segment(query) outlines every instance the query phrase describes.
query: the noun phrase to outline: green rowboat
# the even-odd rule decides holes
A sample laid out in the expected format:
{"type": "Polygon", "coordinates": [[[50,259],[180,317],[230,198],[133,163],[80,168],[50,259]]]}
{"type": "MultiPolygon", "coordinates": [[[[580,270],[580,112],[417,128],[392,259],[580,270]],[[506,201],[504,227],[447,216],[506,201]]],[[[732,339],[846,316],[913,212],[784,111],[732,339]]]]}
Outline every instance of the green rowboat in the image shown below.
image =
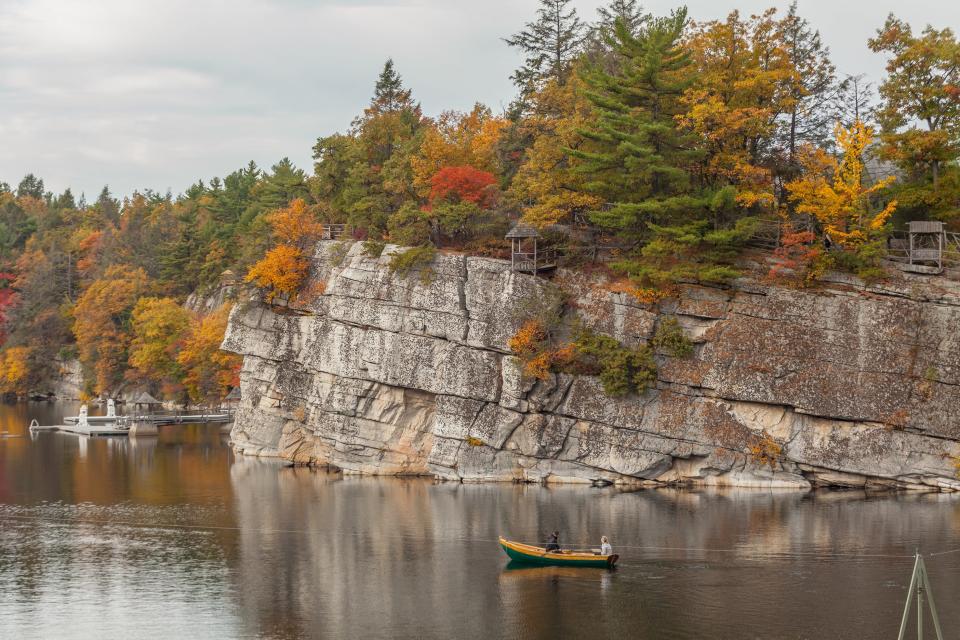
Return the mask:
{"type": "Polygon", "coordinates": [[[499,543],[509,557],[514,561],[527,564],[557,566],[595,567],[612,568],[620,557],[616,554],[601,555],[586,551],[563,550],[558,552],[549,552],[544,548],[511,541],[500,536],[499,543]]]}

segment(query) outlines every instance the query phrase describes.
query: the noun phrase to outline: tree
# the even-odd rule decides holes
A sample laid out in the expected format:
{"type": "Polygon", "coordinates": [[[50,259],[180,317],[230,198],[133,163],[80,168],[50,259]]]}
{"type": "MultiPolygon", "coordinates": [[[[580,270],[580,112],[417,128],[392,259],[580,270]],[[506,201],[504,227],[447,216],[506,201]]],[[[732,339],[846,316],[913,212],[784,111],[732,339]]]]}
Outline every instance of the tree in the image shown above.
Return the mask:
{"type": "Polygon", "coordinates": [[[85,377],[97,393],[108,393],[120,383],[129,357],[128,351],[131,340],[131,316],[138,299],[148,290],[149,282],[146,274],[142,269],[121,265],[114,265],[107,268],[102,278],[93,281],[78,299],[74,311],[74,331],[79,351],[79,358],[84,369],[85,377]]]}
{"type": "Polygon", "coordinates": [[[309,271],[309,261],[305,259],[301,250],[291,245],[280,244],[269,250],[263,258],[251,267],[244,281],[255,283],[259,287],[267,290],[267,300],[271,301],[280,295],[285,295],[292,299],[296,297],[309,271]]]}
{"type": "Polygon", "coordinates": [[[458,166],[454,167],[443,167],[430,179],[431,188],[429,198],[429,203],[431,207],[444,202],[456,203],[461,202],[469,202],[484,208],[489,208],[495,204],[497,199],[496,178],[493,174],[468,166],[458,166]]]}
{"type": "Polygon", "coordinates": [[[191,314],[172,298],[143,297],[138,300],[132,311],[132,338],[130,348],[129,363],[141,376],[153,382],[168,384],[178,379],[181,373],[177,361],[177,350],[191,324],[191,314]]]}
{"type": "Polygon", "coordinates": [[[242,361],[239,356],[221,351],[220,346],[224,338],[231,307],[225,304],[223,307],[203,318],[193,322],[177,357],[177,363],[184,372],[184,382],[192,401],[210,404],[218,404],[231,388],[239,384],[238,375],[242,361]]]}
{"type": "Polygon", "coordinates": [[[623,59],[622,69],[612,74],[595,66],[584,71],[585,95],[592,104],[594,115],[591,122],[578,132],[588,143],[587,147],[568,150],[579,162],[574,170],[584,176],[584,191],[609,203],[609,209],[594,210],[589,217],[597,224],[633,238],[643,237],[649,221],[663,223],[704,209],[706,201],[693,190],[687,169],[698,155],[691,136],[676,129],[675,118],[684,112],[680,97],[693,81],[690,59],[679,41],[687,22],[686,10],[681,8],[667,17],[655,18],[636,36],[630,33],[622,21],[616,24],[615,52],[623,59]]]}
{"type": "Polygon", "coordinates": [[[938,30],[928,25],[920,35],[914,35],[910,25],[890,14],[884,25],[868,43],[872,51],[888,53],[887,77],[878,89],[883,102],[877,114],[882,129],[881,138],[883,155],[898,164],[908,175],[912,184],[904,185],[913,192],[906,192],[908,205],[933,208],[936,215],[947,217],[956,215],[960,206],[960,182],[953,176],[947,181],[951,194],[941,193],[941,178],[946,166],[951,173],[957,172],[955,164],[960,154],[960,45],[950,28],[938,30]]]}
{"type": "Polygon", "coordinates": [[[17,189],[17,197],[31,197],[37,199],[43,199],[45,194],[44,189],[44,181],[29,172],[20,182],[17,189]]]}
{"type": "Polygon", "coordinates": [[[419,110],[419,106],[414,104],[411,90],[403,86],[402,79],[395,69],[392,58],[388,58],[375,84],[374,94],[371,104],[367,110],[367,117],[373,117],[379,115],[413,109],[419,110]]]}
{"type": "MultiPolygon", "coordinates": [[[[731,12],[725,20],[696,25],[686,42],[698,71],[697,82],[685,91],[682,101],[686,111],[676,118],[682,127],[696,136],[702,155],[697,161],[697,177],[704,188],[721,189],[729,185],[735,187],[737,204],[744,209],[771,210],[775,204],[773,174],[777,163],[771,148],[771,141],[776,133],[778,120],[788,112],[793,101],[792,87],[795,71],[778,35],[779,30],[773,9],[744,20],[737,11],[731,12]]],[[[715,225],[727,222],[717,218],[715,225]]]]}
{"type": "Polygon", "coordinates": [[[886,224],[898,204],[893,199],[876,211],[870,199],[894,181],[893,177],[883,178],[867,188],[863,182],[863,153],[872,141],[873,131],[859,120],[849,130],[838,124],[835,129],[836,143],[842,154],[840,161],[821,150],[806,146],[803,161],[804,175],[786,185],[789,195],[799,213],[813,216],[823,224],[825,232],[832,242],[842,249],[856,252],[882,238],[886,224]]]}
{"type": "Polygon", "coordinates": [[[525,56],[525,63],[510,77],[525,96],[551,78],[562,85],[569,76],[573,62],[581,50],[584,38],[585,25],[580,21],[575,8],[570,7],[571,0],[541,0],[535,21],[528,22],[523,30],[504,40],[508,45],[517,49],[525,56]]]}
{"type": "Polygon", "coordinates": [[[784,49],[793,71],[789,86],[791,99],[788,104],[787,123],[784,142],[786,148],[788,176],[796,171],[796,152],[799,145],[809,143],[821,146],[827,142],[829,127],[837,118],[835,103],[837,88],[834,66],[830,60],[829,48],[823,45],[818,31],[811,28],[808,21],[797,14],[797,0],[791,3],[788,13],[779,25],[784,49]]]}
{"type": "Polygon", "coordinates": [[[274,239],[278,242],[304,249],[314,244],[323,232],[323,224],[318,221],[313,211],[308,207],[303,199],[298,198],[294,200],[286,207],[281,208],[267,215],[267,221],[271,226],[274,239]]]}
{"type": "Polygon", "coordinates": [[[646,24],[651,18],[650,14],[644,11],[642,5],[636,0],[612,0],[608,5],[597,8],[599,19],[594,28],[595,37],[606,38],[615,37],[615,24],[618,20],[622,22],[629,32],[634,35],[638,34],[642,26],[646,24]]]}

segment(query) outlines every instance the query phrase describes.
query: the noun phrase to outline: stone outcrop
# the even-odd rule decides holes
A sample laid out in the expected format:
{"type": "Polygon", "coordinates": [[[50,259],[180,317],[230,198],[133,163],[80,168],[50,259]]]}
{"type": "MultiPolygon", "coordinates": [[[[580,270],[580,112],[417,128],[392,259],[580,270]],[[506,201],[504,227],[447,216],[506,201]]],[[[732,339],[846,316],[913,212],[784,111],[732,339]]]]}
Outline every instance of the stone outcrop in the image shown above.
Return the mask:
{"type": "Polygon", "coordinates": [[[365,255],[361,244],[322,242],[318,248],[307,290],[324,293],[293,307],[269,306],[254,299],[235,306],[223,348],[244,356],[241,380],[242,401],[231,437],[238,453],[283,457],[295,463],[333,465],[347,472],[377,474],[429,474],[449,480],[647,483],[684,482],[720,485],[804,487],[819,486],[959,489],[960,448],[960,285],[940,278],[907,280],[871,287],[838,279],[813,291],[784,289],[745,280],[725,289],[689,285],[656,311],[585,276],[562,272],[555,276],[586,324],[631,346],[649,339],[665,316],[676,317],[696,346],[688,359],[658,354],[658,385],[640,396],[609,399],[595,377],[558,374],[547,380],[528,380],[506,345],[522,320],[522,310],[538,303],[551,285],[545,279],[512,273],[504,261],[453,255],[438,255],[427,274],[392,275],[388,268],[390,245],[378,259],[365,255]],[[778,458],[763,465],[749,447],[768,440],[781,447],[778,458]]]}

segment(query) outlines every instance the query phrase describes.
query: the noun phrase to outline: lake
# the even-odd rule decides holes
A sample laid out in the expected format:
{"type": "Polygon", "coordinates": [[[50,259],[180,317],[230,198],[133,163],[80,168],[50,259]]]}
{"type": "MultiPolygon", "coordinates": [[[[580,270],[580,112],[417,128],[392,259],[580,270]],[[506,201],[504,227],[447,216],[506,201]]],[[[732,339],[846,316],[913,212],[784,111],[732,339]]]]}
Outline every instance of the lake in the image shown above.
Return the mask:
{"type": "Polygon", "coordinates": [[[217,425],[163,426],[158,437],[93,439],[58,433],[28,434],[29,419],[51,424],[76,407],[34,403],[0,406],[0,638],[439,638],[896,638],[915,548],[932,555],[927,563],[945,634],[955,638],[960,631],[960,500],[951,494],[865,494],[861,492],[797,492],[549,487],[502,484],[463,485],[420,479],[361,478],[234,457],[217,425]],[[496,543],[498,534],[534,542],[557,528],[564,543],[597,546],[606,534],[622,559],[617,569],[514,568],[496,543]]]}

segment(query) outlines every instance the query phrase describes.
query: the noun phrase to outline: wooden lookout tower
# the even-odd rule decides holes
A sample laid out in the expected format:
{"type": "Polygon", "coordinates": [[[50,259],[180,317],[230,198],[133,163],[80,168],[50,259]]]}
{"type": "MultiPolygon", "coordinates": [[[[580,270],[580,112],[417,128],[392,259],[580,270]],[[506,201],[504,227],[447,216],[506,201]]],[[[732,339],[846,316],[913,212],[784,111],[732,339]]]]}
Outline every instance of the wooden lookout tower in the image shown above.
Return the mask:
{"type": "Polygon", "coordinates": [[[910,221],[908,231],[908,270],[923,273],[941,273],[943,269],[943,256],[945,248],[946,235],[943,222],[937,221],[910,221]]]}
{"type": "Polygon", "coordinates": [[[519,222],[504,236],[511,240],[511,267],[514,271],[531,273],[536,274],[557,268],[557,252],[555,248],[542,246],[542,237],[539,231],[534,227],[525,223],[519,222]]]}

